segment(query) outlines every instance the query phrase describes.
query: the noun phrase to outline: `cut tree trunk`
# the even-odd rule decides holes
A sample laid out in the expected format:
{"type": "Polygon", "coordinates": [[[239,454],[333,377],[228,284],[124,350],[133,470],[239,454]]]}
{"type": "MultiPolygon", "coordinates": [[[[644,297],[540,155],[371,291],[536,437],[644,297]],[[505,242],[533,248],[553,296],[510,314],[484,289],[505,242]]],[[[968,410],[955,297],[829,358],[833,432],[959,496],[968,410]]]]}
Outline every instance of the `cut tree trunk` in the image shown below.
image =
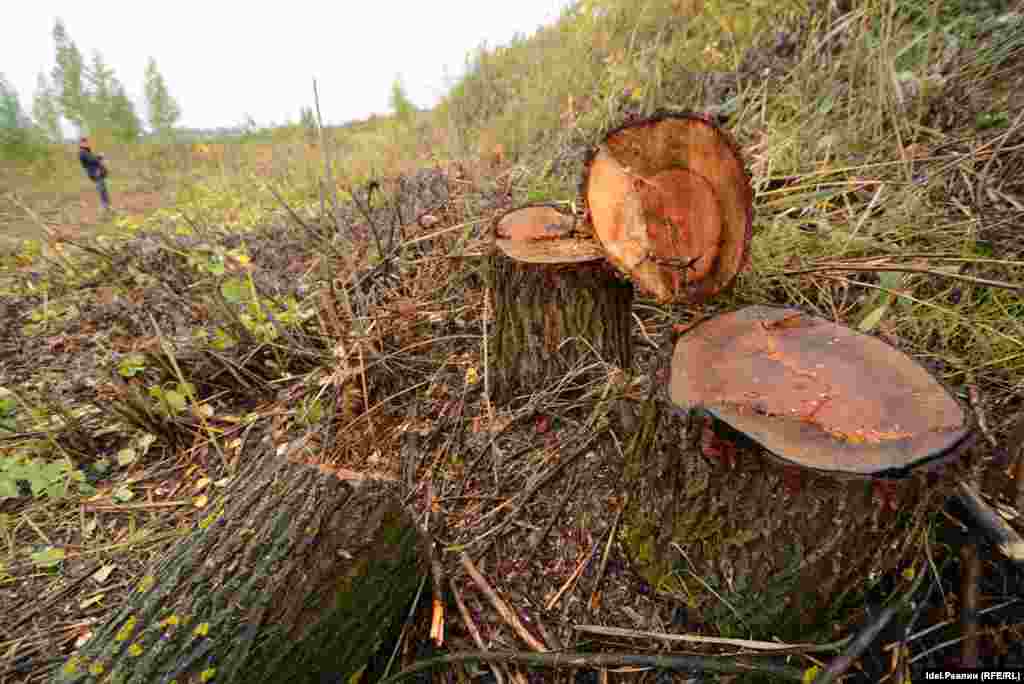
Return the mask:
{"type": "MultiPolygon", "coordinates": [[[[627,552],[636,570],[653,587],[686,602],[701,625],[723,635],[762,639],[801,640],[830,637],[840,615],[869,588],[871,580],[908,562],[924,543],[930,521],[937,515],[967,467],[961,462],[917,469],[905,478],[846,476],[803,468],[782,462],[705,413],[688,419],[664,399],[651,399],[645,404],[640,426],[630,446],[623,490],[631,492],[632,506],[623,521],[627,552]]],[[[913,572],[928,572],[918,564],[913,572]]]]}
{"type": "MultiPolygon", "coordinates": [[[[635,504],[625,518],[626,546],[640,574],[654,586],[685,598],[701,617],[725,634],[790,640],[816,638],[842,610],[845,599],[858,598],[876,576],[912,560],[912,552],[922,547],[930,522],[970,469],[971,420],[954,396],[915,361],[878,339],[792,309],[754,306],[704,320],[686,331],[672,350],[666,349],[654,380],[658,392],[646,403],[640,425],[629,447],[625,487],[635,504]]],[[[912,572],[928,571],[917,563],[912,572]]]]}
{"type": "Polygon", "coordinates": [[[301,682],[346,681],[368,662],[383,635],[405,616],[425,568],[425,554],[413,522],[400,505],[393,482],[350,478],[276,456],[271,447],[249,457],[249,466],[231,482],[221,502],[191,535],[176,544],[149,574],[144,577],[123,606],[56,674],[55,682],[134,682],[157,683],[205,681],[213,674],[218,682],[301,682]]]}
{"type": "Polygon", "coordinates": [[[497,246],[489,261],[494,321],[488,344],[493,399],[500,403],[550,387],[584,365],[605,363],[628,369],[632,361],[631,318],[632,286],[617,276],[604,259],[595,241],[573,237],[572,219],[548,207],[528,207],[506,215],[496,226],[497,246]]]}

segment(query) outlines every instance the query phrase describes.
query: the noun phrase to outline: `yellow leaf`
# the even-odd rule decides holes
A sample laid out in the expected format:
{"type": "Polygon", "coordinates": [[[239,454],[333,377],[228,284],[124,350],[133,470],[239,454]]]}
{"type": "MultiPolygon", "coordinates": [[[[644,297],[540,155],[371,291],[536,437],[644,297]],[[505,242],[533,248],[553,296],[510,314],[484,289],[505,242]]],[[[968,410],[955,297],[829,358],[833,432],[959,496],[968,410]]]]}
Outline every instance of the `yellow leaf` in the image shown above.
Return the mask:
{"type": "Polygon", "coordinates": [[[148,591],[155,583],[155,577],[152,575],[146,575],[140,582],[136,590],[140,593],[144,593],[148,591]]]}
{"type": "Polygon", "coordinates": [[[194,634],[197,636],[207,636],[209,632],[209,622],[203,622],[198,625],[194,630],[194,634]]]}
{"type": "Polygon", "coordinates": [[[136,642],[131,645],[128,650],[129,654],[135,657],[137,657],[142,654],[143,648],[136,642]]]}
{"type": "Polygon", "coordinates": [[[816,665],[811,667],[804,671],[803,675],[802,680],[804,684],[810,684],[816,677],[820,671],[820,667],[816,665]]]}
{"type": "Polygon", "coordinates": [[[215,668],[209,668],[201,672],[200,677],[200,681],[204,683],[210,681],[215,676],[216,670],[215,668]]]}
{"type": "Polygon", "coordinates": [[[479,381],[479,376],[478,372],[475,367],[468,367],[466,373],[465,380],[468,385],[476,385],[479,381]]]}
{"type": "Polygon", "coordinates": [[[86,609],[92,606],[101,602],[106,595],[103,593],[99,593],[88,598],[80,602],[80,609],[86,609]]]}
{"type": "Polygon", "coordinates": [[[114,564],[106,564],[93,573],[92,579],[99,584],[103,584],[109,577],[112,572],[117,566],[114,564]]]}
{"type": "Polygon", "coordinates": [[[132,615],[115,635],[115,641],[120,642],[127,640],[133,633],[136,622],[136,618],[132,615]]]}
{"type": "Polygon", "coordinates": [[[194,498],[193,503],[194,507],[201,508],[205,506],[208,502],[208,496],[204,494],[194,498]]]}

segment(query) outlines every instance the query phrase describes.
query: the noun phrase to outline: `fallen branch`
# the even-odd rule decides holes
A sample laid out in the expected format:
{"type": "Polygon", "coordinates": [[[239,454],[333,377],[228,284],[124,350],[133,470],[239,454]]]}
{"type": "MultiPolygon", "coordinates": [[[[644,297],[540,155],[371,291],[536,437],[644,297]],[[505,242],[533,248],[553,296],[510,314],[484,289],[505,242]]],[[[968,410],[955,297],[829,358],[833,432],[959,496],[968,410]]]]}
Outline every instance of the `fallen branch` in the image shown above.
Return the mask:
{"type": "Polygon", "coordinates": [[[1011,283],[940,271],[920,267],[904,266],[864,266],[849,264],[839,265],[821,266],[811,268],[771,273],[766,274],[766,277],[786,277],[809,274],[842,271],[881,272],[895,272],[912,273],[944,277],[979,285],[1024,292],[1024,284],[1011,283]]]}
{"type": "Polygon", "coordinates": [[[379,684],[393,684],[440,665],[477,661],[491,663],[500,662],[556,668],[592,668],[634,666],[675,670],[712,672],[726,674],[759,673],[775,676],[781,680],[803,682],[803,671],[795,667],[770,663],[756,663],[736,658],[724,658],[701,656],[676,656],[603,653],[597,654],[573,652],[547,653],[495,652],[459,652],[418,662],[400,673],[384,680],[379,684]]]}
{"type": "Polygon", "coordinates": [[[960,492],[959,499],[974,521],[992,542],[996,544],[1000,551],[1011,560],[1018,563],[1024,562],[1024,539],[1012,528],[984,501],[973,487],[961,481],[958,485],[960,492]]]}
{"type": "Polygon", "coordinates": [[[460,556],[460,563],[477,586],[505,621],[535,652],[548,652],[547,647],[533,636],[525,627],[513,609],[499,596],[486,580],[466,553],[462,552],[460,556]]]}
{"type": "Polygon", "coordinates": [[[642,631],[598,625],[574,625],[573,629],[579,632],[602,636],[653,639],[675,642],[698,643],[732,646],[754,650],[806,653],[839,650],[850,641],[849,637],[835,642],[824,644],[796,644],[716,637],[708,637],[697,635],[642,631]]]}

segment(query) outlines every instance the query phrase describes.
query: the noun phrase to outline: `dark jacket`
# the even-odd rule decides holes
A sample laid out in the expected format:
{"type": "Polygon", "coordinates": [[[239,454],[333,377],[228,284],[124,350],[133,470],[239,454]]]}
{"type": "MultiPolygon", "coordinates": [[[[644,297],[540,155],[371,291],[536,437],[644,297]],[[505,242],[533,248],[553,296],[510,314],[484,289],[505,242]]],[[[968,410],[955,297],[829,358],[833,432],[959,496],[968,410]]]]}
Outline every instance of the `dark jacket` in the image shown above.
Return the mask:
{"type": "Polygon", "coordinates": [[[79,158],[80,162],[90,179],[94,181],[107,175],[107,171],[100,156],[94,155],[89,147],[80,147],[79,158]]]}

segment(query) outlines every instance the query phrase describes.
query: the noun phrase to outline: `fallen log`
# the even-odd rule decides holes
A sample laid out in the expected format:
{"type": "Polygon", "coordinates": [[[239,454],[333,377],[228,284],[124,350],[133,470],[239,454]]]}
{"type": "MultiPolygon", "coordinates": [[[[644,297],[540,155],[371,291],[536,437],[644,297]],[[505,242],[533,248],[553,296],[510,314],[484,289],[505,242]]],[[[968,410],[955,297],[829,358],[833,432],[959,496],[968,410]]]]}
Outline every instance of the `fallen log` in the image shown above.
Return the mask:
{"type": "Polygon", "coordinates": [[[415,526],[398,500],[395,483],[295,462],[277,455],[269,442],[247,457],[248,464],[230,483],[220,501],[194,532],[176,544],[141,580],[124,605],[56,672],[53,682],[144,682],[148,684],[215,680],[219,682],[301,682],[346,681],[365,666],[385,633],[405,615],[425,568],[425,554],[415,526]]]}

